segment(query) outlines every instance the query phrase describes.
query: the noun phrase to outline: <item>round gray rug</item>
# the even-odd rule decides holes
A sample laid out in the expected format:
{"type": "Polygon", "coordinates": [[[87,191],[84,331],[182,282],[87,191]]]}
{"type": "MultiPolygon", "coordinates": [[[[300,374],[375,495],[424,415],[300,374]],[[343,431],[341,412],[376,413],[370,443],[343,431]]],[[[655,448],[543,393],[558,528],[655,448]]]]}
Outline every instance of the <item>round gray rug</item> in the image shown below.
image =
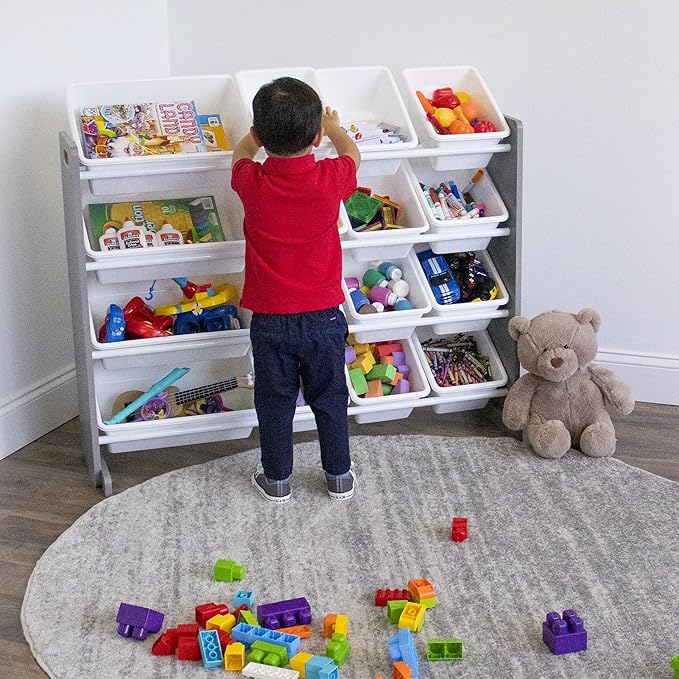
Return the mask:
{"type": "Polygon", "coordinates": [[[573,451],[560,461],[541,460],[513,439],[413,437],[353,437],[352,449],[358,475],[357,495],[347,503],[330,500],[324,492],[317,443],[296,446],[293,498],[286,506],[270,505],[258,497],[247,479],[258,457],[255,451],[168,473],[102,502],[85,514],[51,546],[37,564],[27,588],[22,613],[24,633],[38,662],[50,676],[64,679],[204,677],[203,665],[149,654],[155,634],[142,643],[117,636],[115,618],[121,600],[151,607],[166,613],[166,627],[193,620],[193,606],[207,602],[230,602],[237,589],[253,589],[258,603],[302,596],[309,598],[314,614],[314,637],[302,642],[302,651],[323,653],[322,618],[328,611],[349,613],[351,656],[339,674],[346,679],[392,677],[386,643],[396,627],[387,623],[385,609],[373,606],[375,589],[404,587],[409,578],[428,577],[437,589],[437,602],[416,639],[422,677],[635,679],[671,676],[669,658],[679,652],[679,485],[611,459],[591,459],[573,451]],[[541,624],[546,611],[576,608],[589,632],[588,652],[553,657],[541,640],[541,624]],[[427,638],[460,637],[465,643],[463,662],[428,662],[425,657],[427,638]],[[239,583],[214,583],[210,573],[217,558],[233,558],[247,567],[247,578],[239,583]],[[469,539],[463,543],[450,542],[451,517],[469,516],[469,539]]]}

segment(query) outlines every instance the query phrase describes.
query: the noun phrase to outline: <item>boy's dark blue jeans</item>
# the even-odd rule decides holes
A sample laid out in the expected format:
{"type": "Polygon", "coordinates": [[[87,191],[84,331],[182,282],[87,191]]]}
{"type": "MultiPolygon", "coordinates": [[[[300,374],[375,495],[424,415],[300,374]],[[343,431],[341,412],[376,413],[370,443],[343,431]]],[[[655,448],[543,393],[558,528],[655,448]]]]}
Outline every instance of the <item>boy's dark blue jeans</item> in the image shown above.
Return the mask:
{"type": "Polygon", "coordinates": [[[292,425],[301,376],[305,399],[315,415],[319,439],[323,469],[330,474],[337,475],[347,473],[350,468],[347,409],[348,393],[345,376],[344,349],[348,329],[344,314],[337,308],[294,314],[267,314],[253,313],[250,329],[255,375],[255,406],[258,415],[262,465],[267,478],[271,480],[286,480],[292,472],[293,456],[293,438],[292,425]]]}

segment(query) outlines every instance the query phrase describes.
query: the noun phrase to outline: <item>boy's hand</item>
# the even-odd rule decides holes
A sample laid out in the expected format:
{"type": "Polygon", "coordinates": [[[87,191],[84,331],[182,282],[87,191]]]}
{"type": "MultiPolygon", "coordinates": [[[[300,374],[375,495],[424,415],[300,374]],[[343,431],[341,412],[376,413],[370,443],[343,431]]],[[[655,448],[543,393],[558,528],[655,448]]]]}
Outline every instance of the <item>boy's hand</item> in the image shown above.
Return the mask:
{"type": "Polygon", "coordinates": [[[322,118],[321,123],[326,132],[333,127],[340,127],[340,120],[338,112],[330,107],[331,106],[326,106],[322,114],[322,118]]]}
{"type": "Polygon", "coordinates": [[[338,112],[327,105],[322,114],[322,118],[321,122],[324,133],[329,137],[337,152],[338,156],[347,155],[353,159],[357,170],[361,159],[360,152],[355,143],[340,126],[340,120],[338,112]]]}
{"type": "Polygon", "coordinates": [[[253,134],[251,130],[239,141],[234,150],[232,160],[232,166],[236,164],[240,159],[245,158],[253,159],[261,146],[258,139],[253,134]]]}

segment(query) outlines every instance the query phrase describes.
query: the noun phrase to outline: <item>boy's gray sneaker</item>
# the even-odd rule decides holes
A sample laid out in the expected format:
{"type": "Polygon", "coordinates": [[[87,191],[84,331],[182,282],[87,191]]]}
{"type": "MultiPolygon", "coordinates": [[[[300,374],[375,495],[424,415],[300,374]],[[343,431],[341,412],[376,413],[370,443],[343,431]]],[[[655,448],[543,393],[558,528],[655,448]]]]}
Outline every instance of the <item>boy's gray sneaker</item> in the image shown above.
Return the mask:
{"type": "Polygon", "coordinates": [[[280,504],[289,501],[291,496],[291,489],[289,479],[283,480],[268,480],[262,469],[258,467],[256,471],[252,474],[251,480],[252,484],[262,497],[271,502],[280,504]]]}
{"type": "Polygon", "coordinates": [[[346,474],[338,475],[337,476],[326,473],[325,474],[329,496],[334,499],[348,499],[354,496],[356,476],[352,468],[346,474]]]}

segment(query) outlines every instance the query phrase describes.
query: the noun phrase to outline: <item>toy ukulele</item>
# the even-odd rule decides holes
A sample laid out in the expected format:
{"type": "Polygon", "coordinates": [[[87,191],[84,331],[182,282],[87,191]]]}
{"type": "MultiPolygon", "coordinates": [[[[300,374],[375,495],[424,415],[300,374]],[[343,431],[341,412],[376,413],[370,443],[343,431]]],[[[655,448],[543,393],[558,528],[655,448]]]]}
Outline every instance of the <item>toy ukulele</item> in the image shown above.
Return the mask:
{"type": "Polygon", "coordinates": [[[127,421],[144,421],[191,415],[220,412],[224,410],[223,402],[219,394],[239,387],[244,388],[253,388],[254,384],[253,375],[250,373],[244,376],[235,377],[216,383],[181,391],[177,387],[168,386],[161,391],[153,393],[134,390],[124,392],[115,399],[112,409],[114,415],[106,424],[127,421]],[[130,406],[136,402],[137,406],[130,411],[130,406]]]}

